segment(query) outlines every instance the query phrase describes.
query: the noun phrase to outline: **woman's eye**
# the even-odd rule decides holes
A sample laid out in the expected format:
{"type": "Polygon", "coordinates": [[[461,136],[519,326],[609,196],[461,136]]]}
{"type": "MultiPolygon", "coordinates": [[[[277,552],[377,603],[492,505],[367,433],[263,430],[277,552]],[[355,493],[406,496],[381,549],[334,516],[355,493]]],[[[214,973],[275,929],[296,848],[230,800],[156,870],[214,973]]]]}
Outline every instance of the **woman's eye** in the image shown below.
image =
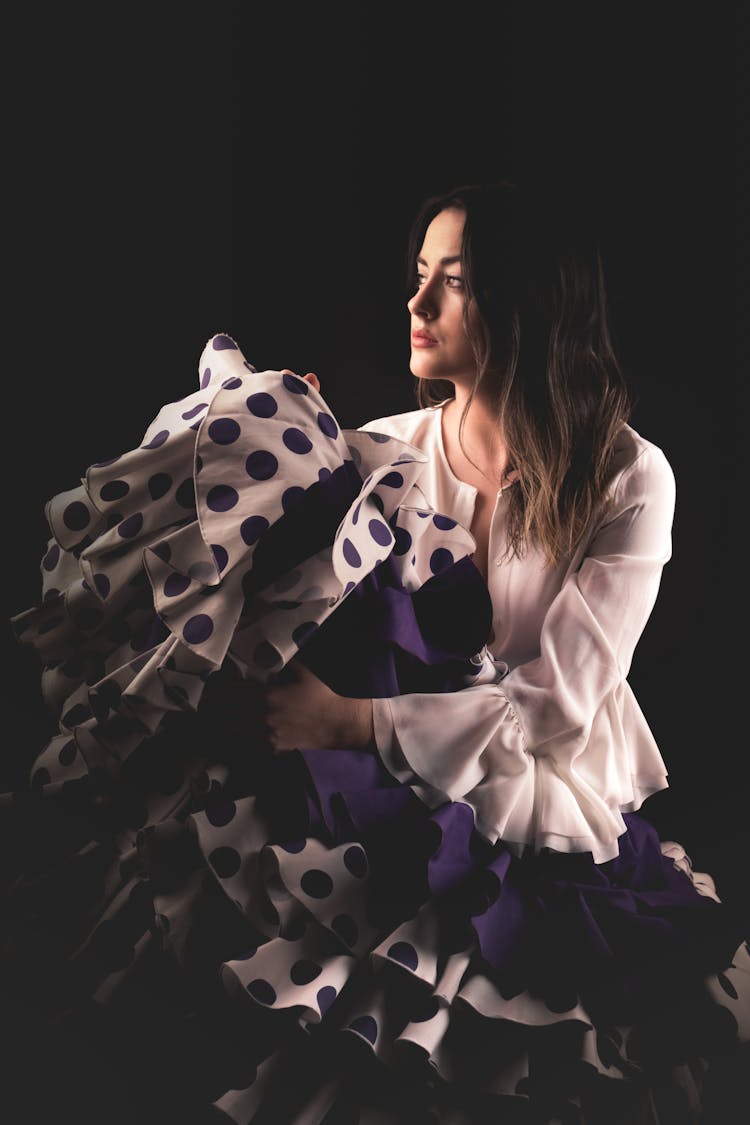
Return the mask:
{"type": "MultiPolygon", "coordinates": [[[[445,275],[445,282],[448,287],[455,288],[463,288],[463,278],[459,275],[445,275]]],[[[415,288],[421,288],[425,283],[427,279],[425,275],[421,274],[417,274],[415,280],[415,288]]]]}

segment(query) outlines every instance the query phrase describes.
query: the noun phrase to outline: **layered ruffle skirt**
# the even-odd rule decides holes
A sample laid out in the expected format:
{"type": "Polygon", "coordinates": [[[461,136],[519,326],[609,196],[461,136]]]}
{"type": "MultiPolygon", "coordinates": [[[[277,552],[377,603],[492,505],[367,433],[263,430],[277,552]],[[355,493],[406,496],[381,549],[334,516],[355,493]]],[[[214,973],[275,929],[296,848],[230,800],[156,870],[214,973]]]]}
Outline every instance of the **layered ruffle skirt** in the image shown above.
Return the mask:
{"type": "Polygon", "coordinates": [[[631,812],[617,858],[597,866],[589,854],[517,853],[478,834],[470,807],[457,800],[430,809],[386,771],[374,752],[337,748],[271,753],[257,707],[264,685],[298,659],[340,694],[363,697],[457,690],[494,674],[484,646],[492,613],[485,584],[468,556],[472,541],[461,526],[420,499],[418,480],[424,454],[383,434],[342,430],[320,395],[296,375],[255,371],[230,337],[210,339],[199,363],[200,390],[161,409],[137,449],[89,469],[80,485],[46,505],[51,537],[42,565],[42,602],[13,619],[18,638],[40,654],[44,698],[60,725],[30,768],[28,788],[4,798],[5,841],[21,862],[5,910],[4,950],[37,975],[50,1012],[114,1043],[124,1077],[135,1062],[111,1028],[120,1025],[175,1037],[181,1059],[172,1121],[224,1121],[241,1125],[447,1122],[684,1123],[700,1121],[701,1088],[709,1066],[750,1040],[750,960],[741,924],[677,843],[660,841],[650,822],[631,812]]]}

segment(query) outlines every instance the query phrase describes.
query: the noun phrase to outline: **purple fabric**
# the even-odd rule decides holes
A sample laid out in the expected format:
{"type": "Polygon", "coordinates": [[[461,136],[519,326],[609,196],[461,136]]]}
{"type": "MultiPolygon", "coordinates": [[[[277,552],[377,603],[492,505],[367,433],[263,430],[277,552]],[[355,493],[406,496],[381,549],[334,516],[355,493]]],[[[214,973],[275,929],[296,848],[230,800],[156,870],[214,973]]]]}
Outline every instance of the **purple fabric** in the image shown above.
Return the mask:
{"type": "Polygon", "coordinates": [[[491,625],[492,609],[485,581],[470,559],[465,557],[412,593],[402,586],[394,561],[389,557],[361,582],[303,646],[299,658],[334,691],[350,697],[391,697],[408,692],[441,692],[457,690],[472,667],[470,658],[483,648],[491,625]]]}

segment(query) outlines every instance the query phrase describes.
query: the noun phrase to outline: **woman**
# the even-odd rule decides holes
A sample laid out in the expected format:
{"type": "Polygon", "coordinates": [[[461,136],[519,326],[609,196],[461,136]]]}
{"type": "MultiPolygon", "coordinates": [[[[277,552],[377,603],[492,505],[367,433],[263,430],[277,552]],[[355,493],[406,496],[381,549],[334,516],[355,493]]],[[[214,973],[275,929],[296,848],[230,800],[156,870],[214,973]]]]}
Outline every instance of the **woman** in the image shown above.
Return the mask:
{"type": "Polygon", "coordinates": [[[235,1122],[698,1122],[706,1058],[730,1054],[748,1035],[750,965],[737,922],[677,843],[663,844],[634,810],[666,783],[666,768],[625,678],[669,555],[675,481],[662,451],[628,426],[628,394],[609,339],[603,273],[597,252],[548,222],[512,184],[460,188],[425,202],[411,232],[411,369],[418,381],[421,408],[341,432],[312,373],[255,372],[229,336],[213,337],[200,360],[200,392],[161,410],[138,449],[87,472],[83,488],[55,497],[46,510],[54,536],[43,564],[44,604],[15,619],[20,637],[41,652],[46,698],[60,716],[60,730],[36,762],[23,812],[24,839],[50,841],[20,881],[17,916],[27,959],[49,958],[50,921],[67,905],[53,972],[61,1006],[80,1013],[85,995],[118,1014],[161,998],[158,1035],[176,1038],[172,1082],[235,1122]]]}

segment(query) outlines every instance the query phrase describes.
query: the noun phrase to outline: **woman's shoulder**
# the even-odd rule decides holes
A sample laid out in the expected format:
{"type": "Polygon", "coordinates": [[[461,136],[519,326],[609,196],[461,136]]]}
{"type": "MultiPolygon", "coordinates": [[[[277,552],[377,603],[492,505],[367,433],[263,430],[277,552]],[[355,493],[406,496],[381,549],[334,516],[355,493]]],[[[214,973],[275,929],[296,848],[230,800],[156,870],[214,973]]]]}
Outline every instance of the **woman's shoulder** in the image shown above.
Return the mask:
{"type": "Polygon", "coordinates": [[[674,472],[667,455],[661,446],[645,437],[629,424],[623,424],[615,442],[611,469],[613,486],[616,490],[626,485],[651,487],[658,486],[674,493],[675,483],[674,472]]]}
{"type": "Polygon", "coordinates": [[[432,433],[437,420],[436,416],[439,411],[440,407],[428,407],[399,413],[370,420],[358,427],[361,430],[374,433],[382,433],[419,446],[432,433]]]}

